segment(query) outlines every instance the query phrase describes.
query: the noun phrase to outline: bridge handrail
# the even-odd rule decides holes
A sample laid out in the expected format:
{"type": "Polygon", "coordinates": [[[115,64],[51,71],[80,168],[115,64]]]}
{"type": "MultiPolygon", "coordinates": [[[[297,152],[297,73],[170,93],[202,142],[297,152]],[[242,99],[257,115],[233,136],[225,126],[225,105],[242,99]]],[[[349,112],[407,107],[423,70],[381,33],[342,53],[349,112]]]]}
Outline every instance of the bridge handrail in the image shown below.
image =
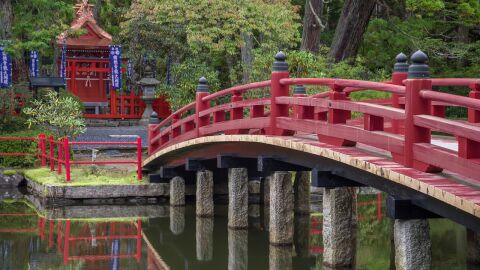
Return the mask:
{"type": "Polygon", "coordinates": [[[287,78],[285,79],[281,79],[280,82],[283,85],[320,85],[333,87],[334,86],[345,88],[349,87],[354,88],[359,88],[368,89],[387,92],[397,94],[405,94],[405,86],[389,84],[387,83],[374,82],[358,80],[335,79],[331,78],[287,78]]]}
{"type": "Polygon", "coordinates": [[[267,80],[265,81],[255,82],[236,86],[219,91],[211,94],[202,98],[203,103],[204,102],[209,101],[225,96],[235,94],[242,94],[250,90],[253,90],[270,86],[271,82],[271,80],[267,80]]]}
{"type": "Polygon", "coordinates": [[[471,87],[471,86],[476,84],[480,84],[480,79],[476,78],[433,78],[431,79],[433,87],[434,86],[462,86],[471,87]]]}
{"type": "Polygon", "coordinates": [[[427,90],[420,91],[420,96],[425,99],[432,101],[448,103],[450,107],[451,106],[459,106],[473,109],[480,110],[480,99],[475,99],[468,97],[446,93],[427,90]]]}
{"type": "Polygon", "coordinates": [[[393,72],[391,81],[383,82],[329,78],[289,78],[288,66],[284,62],[284,56],[280,55],[274,65],[271,80],[251,83],[232,87],[212,94],[208,94],[208,82],[202,77],[197,88],[196,101],[176,112],[154,128],[171,126],[160,132],[149,134],[150,141],[149,148],[150,154],[170,145],[183,141],[204,136],[219,134],[263,134],[273,136],[290,136],[300,133],[316,135],[321,142],[336,146],[353,146],[357,143],[361,143],[391,152],[393,160],[406,167],[430,171],[446,169],[464,176],[479,180],[480,162],[480,119],[480,79],[470,78],[429,78],[428,67],[425,63],[421,63],[422,57],[413,61],[413,67],[409,74],[404,67],[393,72]],[[374,104],[370,101],[351,101],[347,94],[363,90],[383,91],[392,94],[391,103],[374,104]],[[438,147],[431,143],[431,131],[447,132],[457,137],[459,146],[458,152],[438,147]],[[462,121],[445,119],[445,106],[459,106],[468,108],[468,121],[462,121]],[[468,86],[471,90],[468,97],[433,91],[431,86],[468,86]],[[248,91],[270,86],[270,96],[248,99],[244,99],[244,94],[248,91]],[[316,85],[329,87],[330,91],[308,96],[303,85],[316,85]],[[231,94],[231,98],[228,103],[211,106],[211,101],[231,94]],[[193,109],[196,113],[180,120],[180,116],[189,109],[193,109]],[[352,120],[353,113],[362,113],[362,118],[352,120]],[[296,85],[292,96],[291,85],[296,85]]]}

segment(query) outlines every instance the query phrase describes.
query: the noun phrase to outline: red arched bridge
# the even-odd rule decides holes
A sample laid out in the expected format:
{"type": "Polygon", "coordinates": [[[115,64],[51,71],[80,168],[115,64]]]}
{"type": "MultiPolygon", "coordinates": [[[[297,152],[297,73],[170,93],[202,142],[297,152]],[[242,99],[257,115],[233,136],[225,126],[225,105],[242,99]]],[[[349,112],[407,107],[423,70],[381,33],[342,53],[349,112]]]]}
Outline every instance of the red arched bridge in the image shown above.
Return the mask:
{"type": "Polygon", "coordinates": [[[467,78],[441,79],[430,78],[426,55],[421,50],[411,55],[411,65],[404,53],[397,56],[391,81],[385,82],[376,82],[330,78],[289,78],[288,66],[285,55],[281,52],[276,55],[270,80],[241,85],[210,94],[206,78],[200,78],[195,101],[176,111],[160,123],[152,123],[149,128],[149,156],[143,163],[143,168],[160,178],[168,178],[178,175],[188,176],[190,172],[203,169],[213,170],[214,174],[224,168],[247,167],[249,177],[261,176],[274,171],[312,171],[312,185],[320,187],[335,187],[369,185],[386,192],[401,202],[395,201],[393,212],[399,218],[406,215],[410,217],[427,212],[432,216],[436,215],[450,218],[475,230],[480,231],[480,79],[467,78]],[[382,100],[352,101],[349,97],[349,93],[368,90],[391,93],[391,98],[382,100]],[[468,119],[447,119],[444,112],[446,107],[459,107],[468,109],[468,119]],[[435,91],[434,86],[468,87],[470,92],[468,97],[435,91]],[[313,95],[306,95],[305,86],[329,90],[313,95]]]}

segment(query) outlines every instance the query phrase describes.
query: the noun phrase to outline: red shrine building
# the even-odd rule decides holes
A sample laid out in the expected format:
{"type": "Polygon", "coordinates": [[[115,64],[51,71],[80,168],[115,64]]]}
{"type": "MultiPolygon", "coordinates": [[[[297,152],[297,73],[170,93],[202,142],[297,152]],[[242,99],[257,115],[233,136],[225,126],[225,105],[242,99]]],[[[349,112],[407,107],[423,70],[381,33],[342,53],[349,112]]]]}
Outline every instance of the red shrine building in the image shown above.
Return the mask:
{"type": "MultiPolygon", "coordinates": [[[[71,24],[70,30],[84,30],[85,33],[76,37],[69,37],[67,31],[61,34],[57,39],[57,47],[62,48],[65,44],[66,48],[66,86],[68,91],[79,97],[86,109],[85,118],[114,119],[140,119],[145,108],[145,104],[141,98],[142,92],[139,86],[134,82],[125,83],[122,91],[114,90],[111,86],[111,82],[110,75],[111,71],[109,57],[109,45],[112,45],[112,36],[100,27],[94,18],[92,9],[94,5],[89,5],[88,0],[84,0],[75,6],[76,17],[71,24]]],[[[157,113],[160,119],[166,118],[170,113],[169,105],[162,96],[153,102],[153,108],[157,113]]],[[[126,73],[127,59],[122,58],[122,77],[126,79],[126,73]]]]}

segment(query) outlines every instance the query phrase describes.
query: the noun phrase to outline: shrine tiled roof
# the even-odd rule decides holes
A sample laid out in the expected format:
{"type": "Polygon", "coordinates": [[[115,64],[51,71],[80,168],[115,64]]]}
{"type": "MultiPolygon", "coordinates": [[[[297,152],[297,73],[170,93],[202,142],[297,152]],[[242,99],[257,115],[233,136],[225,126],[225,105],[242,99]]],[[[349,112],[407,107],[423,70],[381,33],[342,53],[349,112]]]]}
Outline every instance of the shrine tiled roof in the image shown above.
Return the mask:
{"type": "Polygon", "coordinates": [[[76,18],[72,21],[71,25],[70,30],[78,30],[83,29],[87,30],[87,33],[78,37],[68,37],[67,31],[59,35],[57,39],[57,44],[64,44],[65,41],[68,47],[106,47],[112,43],[112,36],[100,27],[97,23],[93,15],[92,9],[93,5],[88,4],[88,0],[83,0],[82,3],[75,5],[76,13],[76,18]]]}

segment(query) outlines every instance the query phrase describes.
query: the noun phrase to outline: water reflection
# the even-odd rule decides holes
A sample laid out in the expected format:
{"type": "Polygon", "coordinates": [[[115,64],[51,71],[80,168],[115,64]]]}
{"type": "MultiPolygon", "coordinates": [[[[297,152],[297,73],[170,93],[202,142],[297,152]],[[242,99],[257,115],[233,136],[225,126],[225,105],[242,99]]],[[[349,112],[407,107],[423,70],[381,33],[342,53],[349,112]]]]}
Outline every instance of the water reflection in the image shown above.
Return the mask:
{"type": "MultiPolygon", "coordinates": [[[[152,218],[147,215],[142,217],[126,217],[111,219],[99,219],[93,216],[87,219],[50,219],[39,216],[30,205],[20,200],[4,200],[0,205],[0,269],[150,269],[264,269],[330,269],[323,266],[323,238],[322,213],[317,212],[310,215],[295,215],[294,224],[294,243],[289,246],[273,246],[268,243],[268,208],[261,205],[250,205],[249,210],[249,230],[230,230],[227,226],[227,207],[217,207],[214,218],[196,218],[194,206],[162,208],[165,214],[152,218]]],[[[361,195],[358,199],[358,238],[356,260],[356,269],[394,269],[394,255],[392,243],[392,222],[384,217],[382,199],[376,195],[361,195]]],[[[430,220],[433,255],[432,269],[477,269],[473,267],[467,268],[466,243],[466,233],[464,228],[446,220],[430,220]]],[[[51,216],[48,212],[42,216],[51,216]]]]}
{"type": "Polygon", "coordinates": [[[1,212],[0,239],[0,250],[1,254],[0,269],[69,269],[73,268],[80,269],[143,269],[145,265],[143,259],[146,247],[142,239],[142,219],[129,219],[109,222],[94,220],[49,220],[39,216],[27,205],[22,201],[17,202],[5,203],[0,204],[1,212]]]}

